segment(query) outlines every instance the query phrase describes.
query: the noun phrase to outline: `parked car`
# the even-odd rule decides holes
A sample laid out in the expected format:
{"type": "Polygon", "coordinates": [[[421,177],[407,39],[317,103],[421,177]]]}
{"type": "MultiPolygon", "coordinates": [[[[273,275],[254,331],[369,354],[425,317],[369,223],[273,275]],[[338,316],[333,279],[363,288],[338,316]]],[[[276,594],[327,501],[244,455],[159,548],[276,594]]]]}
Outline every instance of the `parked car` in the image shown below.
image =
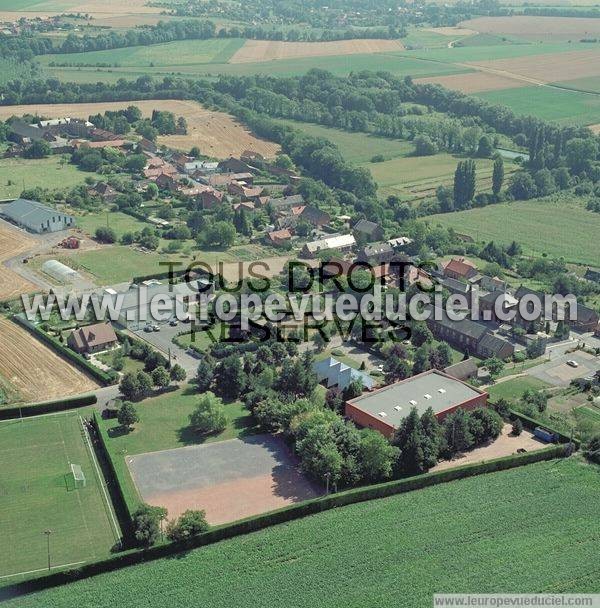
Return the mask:
{"type": "Polygon", "coordinates": [[[172,327],[176,327],[178,324],[178,320],[176,319],[172,319],[169,323],[170,326],[172,327]]]}
{"type": "Polygon", "coordinates": [[[153,330],[153,326],[151,325],[146,325],[144,328],[144,332],[149,333],[151,333],[153,330]]]}
{"type": "Polygon", "coordinates": [[[579,366],[578,362],[574,360],[569,360],[565,363],[571,367],[574,368],[578,368],[579,366]]]}
{"type": "Polygon", "coordinates": [[[151,326],[153,332],[160,332],[161,329],[159,325],[154,324],[154,325],[151,326]]]}

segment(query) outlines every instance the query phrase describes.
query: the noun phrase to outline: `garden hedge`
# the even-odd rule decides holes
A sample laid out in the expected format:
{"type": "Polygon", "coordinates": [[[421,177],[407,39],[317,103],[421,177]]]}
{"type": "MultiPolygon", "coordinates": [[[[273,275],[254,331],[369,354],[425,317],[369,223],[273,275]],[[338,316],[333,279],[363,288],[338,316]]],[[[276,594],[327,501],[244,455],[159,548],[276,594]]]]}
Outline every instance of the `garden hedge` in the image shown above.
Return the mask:
{"type": "Polygon", "coordinates": [[[27,417],[43,414],[58,412],[96,404],[98,399],[94,393],[85,395],[34,404],[29,404],[21,406],[14,406],[0,410],[0,420],[6,420],[14,418],[27,417]]]}
{"type": "Polygon", "coordinates": [[[130,550],[105,560],[88,564],[74,570],[59,572],[25,582],[11,585],[0,589],[0,600],[18,596],[119,569],[125,567],[174,555],[237,536],[257,531],[278,524],[287,522],[334,508],[365,501],[394,495],[480,474],[505,470],[541,461],[563,457],[568,453],[565,445],[553,445],[540,450],[462,466],[371,486],[358,488],[310,500],[274,511],[212,528],[207,532],[183,543],[168,543],[141,550],[130,550]]]}

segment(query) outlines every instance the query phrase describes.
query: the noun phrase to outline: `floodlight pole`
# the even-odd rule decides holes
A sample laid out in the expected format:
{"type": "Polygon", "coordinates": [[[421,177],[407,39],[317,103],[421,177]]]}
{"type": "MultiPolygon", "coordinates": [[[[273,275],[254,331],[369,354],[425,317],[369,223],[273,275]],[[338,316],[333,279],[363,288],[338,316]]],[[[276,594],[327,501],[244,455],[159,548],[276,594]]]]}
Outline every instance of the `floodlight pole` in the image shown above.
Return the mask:
{"type": "Polygon", "coordinates": [[[48,571],[52,570],[51,569],[51,565],[50,546],[50,535],[52,534],[52,530],[48,529],[47,528],[44,532],[47,538],[47,553],[48,567],[48,571]]]}

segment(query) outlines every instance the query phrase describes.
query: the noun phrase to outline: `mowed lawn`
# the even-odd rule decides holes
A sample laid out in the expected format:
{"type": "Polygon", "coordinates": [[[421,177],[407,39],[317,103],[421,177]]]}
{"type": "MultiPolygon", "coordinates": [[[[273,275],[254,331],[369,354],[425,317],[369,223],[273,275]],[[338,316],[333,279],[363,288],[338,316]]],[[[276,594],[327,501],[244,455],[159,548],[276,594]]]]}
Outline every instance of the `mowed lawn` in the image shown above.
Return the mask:
{"type": "Polygon", "coordinates": [[[68,413],[0,423],[0,511],[2,515],[2,549],[0,556],[0,583],[14,582],[20,577],[11,575],[47,568],[47,540],[43,530],[51,529],[51,564],[55,569],[62,565],[100,559],[108,556],[118,537],[113,527],[107,505],[104,500],[91,455],[83,440],[79,415],[68,413]],[[86,479],[87,487],[75,490],[69,481],[70,463],[80,464],[86,479]]]}
{"type": "Polygon", "coordinates": [[[140,220],[122,212],[105,212],[101,213],[91,213],[81,216],[77,216],[77,226],[93,237],[98,227],[111,227],[120,239],[126,232],[140,232],[147,227],[153,228],[152,224],[140,220]]]}
{"type": "Polygon", "coordinates": [[[228,423],[224,431],[218,435],[204,436],[195,433],[189,426],[189,416],[195,409],[201,397],[193,385],[186,385],[176,390],[154,397],[135,405],[140,420],[129,433],[123,431],[116,419],[101,420],[100,424],[107,440],[107,446],[112,455],[117,473],[127,501],[134,508],[140,502],[140,498],[131,478],[125,459],[126,455],[139,454],[182,447],[190,445],[220,441],[241,437],[247,434],[260,431],[253,417],[241,402],[226,403],[225,407],[228,423]]]}
{"type": "Polygon", "coordinates": [[[57,155],[42,159],[0,158],[0,199],[17,198],[23,190],[38,187],[46,188],[51,190],[56,189],[68,188],[78,185],[83,184],[86,177],[91,176],[95,178],[100,177],[94,173],[80,171],[77,167],[69,163],[66,156],[57,155]]]}
{"type": "Polygon", "coordinates": [[[58,56],[54,55],[45,55],[38,58],[42,65],[47,66],[51,63],[76,65],[81,64],[89,65],[104,64],[126,68],[181,66],[186,66],[210,63],[226,63],[233,54],[242,47],[245,41],[241,39],[222,39],[216,38],[207,40],[185,40],[145,46],[138,46],[98,51],[92,51],[58,56]]]}
{"type": "Polygon", "coordinates": [[[496,401],[501,398],[515,401],[520,399],[525,391],[530,390],[540,391],[550,386],[538,378],[526,376],[522,376],[501,382],[491,386],[486,389],[492,399],[496,401]]]}
{"type": "Polygon", "coordinates": [[[7,602],[7,608],[66,608],[76,605],[109,608],[119,605],[150,608],[203,605],[213,608],[246,607],[340,608],[344,606],[376,606],[380,608],[430,608],[434,593],[597,593],[599,577],[596,566],[600,528],[598,515],[599,467],[574,459],[544,462],[502,472],[492,473],[387,498],[347,506],[191,551],[171,558],[150,562],[7,602]]]}
{"type": "Polygon", "coordinates": [[[600,234],[600,214],[585,210],[585,201],[572,197],[559,196],[547,198],[495,205],[448,214],[440,214],[427,217],[425,221],[453,228],[458,232],[470,235],[477,241],[486,241],[493,240],[499,243],[510,244],[514,239],[523,246],[526,253],[533,254],[546,254],[556,257],[564,257],[567,262],[595,265],[600,265],[600,249],[598,245],[598,234],[600,234]]]}

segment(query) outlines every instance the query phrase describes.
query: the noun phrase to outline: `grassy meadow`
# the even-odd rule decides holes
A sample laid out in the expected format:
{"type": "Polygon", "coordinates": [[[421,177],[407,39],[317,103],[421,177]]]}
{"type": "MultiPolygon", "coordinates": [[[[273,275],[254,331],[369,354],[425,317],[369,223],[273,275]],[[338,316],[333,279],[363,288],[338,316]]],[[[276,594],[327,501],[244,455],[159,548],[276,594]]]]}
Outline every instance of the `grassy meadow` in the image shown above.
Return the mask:
{"type": "Polygon", "coordinates": [[[530,390],[540,390],[548,388],[548,384],[534,377],[523,376],[500,382],[493,385],[486,389],[492,399],[495,400],[502,398],[509,400],[519,400],[525,391],[530,390]]]}
{"type": "Polygon", "coordinates": [[[76,166],[69,163],[67,156],[57,155],[42,159],[0,158],[0,199],[17,198],[23,190],[38,187],[53,189],[69,188],[83,183],[87,176],[100,177],[93,173],[80,171],[76,166]]]}
{"type": "Polygon", "coordinates": [[[593,593],[598,589],[598,574],[591,564],[595,563],[600,522],[597,516],[597,497],[600,490],[599,468],[575,459],[545,462],[448,483],[396,496],[347,506],[191,551],[181,555],[128,568],[9,601],[6,608],[65,608],[75,605],[92,605],[98,608],[109,608],[124,603],[132,607],[158,608],[167,605],[209,605],[213,608],[262,606],[266,608],[280,606],[335,608],[343,606],[377,606],[381,608],[429,608],[434,593],[516,593],[520,592],[593,593]]]}
{"type": "Polygon", "coordinates": [[[493,241],[508,244],[515,240],[522,245],[526,253],[539,255],[546,254],[556,257],[564,257],[566,261],[579,264],[600,265],[600,252],[597,242],[597,236],[600,230],[600,215],[586,210],[584,200],[571,196],[558,196],[501,204],[447,214],[440,214],[427,217],[425,221],[453,228],[457,231],[470,235],[477,241],[493,241]]]}
{"type": "Polygon", "coordinates": [[[19,580],[17,573],[41,570],[47,569],[47,542],[44,530],[51,529],[51,565],[56,568],[62,565],[100,559],[108,556],[118,538],[114,530],[90,453],[84,442],[78,414],[70,413],[0,423],[0,467],[3,471],[0,486],[0,505],[3,521],[2,532],[4,549],[0,553],[0,584],[19,580]],[[86,478],[87,487],[75,490],[69,481],[70,463],[80,464],[86,478]]]}

